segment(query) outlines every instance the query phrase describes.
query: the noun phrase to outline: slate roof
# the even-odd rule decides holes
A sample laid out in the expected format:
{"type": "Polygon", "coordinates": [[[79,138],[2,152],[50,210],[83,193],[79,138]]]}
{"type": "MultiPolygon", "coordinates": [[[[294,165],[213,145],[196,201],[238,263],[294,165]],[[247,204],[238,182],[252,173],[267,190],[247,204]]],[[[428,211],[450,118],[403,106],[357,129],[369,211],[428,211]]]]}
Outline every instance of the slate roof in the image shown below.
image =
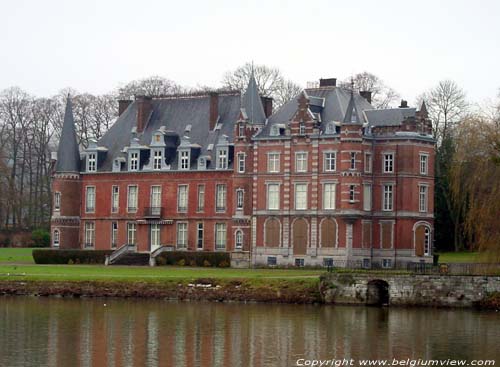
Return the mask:
{"type": "Polygon", "coordinates": [[[266,121],[266,117],[259,93],[258,92],[258,87],[255,79],[253,73],[250,78],[248,86],[243,96],[242,101],[242,106],[247,114],[249,123],[253,123],[262,124],[266,121]]]}
{"type": "Polygon", "coordinates": [[[408,118],[415,117],[416,115],[416,108],[393,108],[391,109],[376,109],[368,110],[364,111],[365,114],[371,126],[397,126],[401,124],[401,122],[408,118]]]}
{"type": "MultiPolygon", "coordinates": [[[[136,134],[141,146],[150,146],[152,134],[162,126],[166,127],[165,131],[171,131],[177,133],[179,137],[188,136],[191,144],[198,144],[201,148],[201,155],[207,154],[212,155],[212,161],[215,160],[215,151],[209,152],[207,147],[211,144],[216,145],[220,136],[226,135],[231,144],[233,140],[234,126],[238,118],[241,106],[241,96],[239,92],[219,93],[218,98],[219,128],[209,131],[210,95],[177,97],[153,98],[152,103],[152,112],[149,120],[142,134],[136,134]],[[186,132],[186,125],[191,125],[190,131],[186,132]]],[[[137,110],[137,101],[133,101],[96,145],[100,147],[107,147],[108,151],[105,159],[99,166],[99,171],[111,171],[114,158],[123,157],[122,150],[130,145],[130,141],[133,136],[132,130],[136,126],[137,110]]],[[[172,159],[172,169],[176,169],[178,159],[172,159]]]]}
{"type": "Polygon", "coordinates": [[[75,125],[73,117],[72,104],[70,97],[67,98],[63,125],[57,153],[57,160],[55,170],[58,173],[80,173],[80,154],[76,136],[75,125]]]}

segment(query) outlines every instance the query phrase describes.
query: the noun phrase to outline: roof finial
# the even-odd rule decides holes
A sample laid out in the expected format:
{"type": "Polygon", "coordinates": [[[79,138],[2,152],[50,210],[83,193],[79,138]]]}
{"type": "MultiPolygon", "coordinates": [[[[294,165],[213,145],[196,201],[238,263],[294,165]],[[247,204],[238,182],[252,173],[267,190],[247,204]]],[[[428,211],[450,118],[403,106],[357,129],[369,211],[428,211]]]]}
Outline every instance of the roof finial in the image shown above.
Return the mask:
{"type": "Polygon", "coordinates": [[[354,91],[354,79],[351,75],[351,97],[353,97],[354,91]]]}

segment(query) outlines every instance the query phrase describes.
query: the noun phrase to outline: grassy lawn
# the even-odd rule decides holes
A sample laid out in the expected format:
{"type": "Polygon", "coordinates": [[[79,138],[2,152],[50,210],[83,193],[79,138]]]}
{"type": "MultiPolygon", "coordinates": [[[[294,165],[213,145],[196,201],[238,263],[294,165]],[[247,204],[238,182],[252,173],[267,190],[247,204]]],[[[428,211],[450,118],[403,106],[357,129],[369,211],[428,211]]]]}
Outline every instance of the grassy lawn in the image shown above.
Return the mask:
{"type": "Polygon", "coordinates": [[[8,263],[25,264],[33,264],[34,262],[32,256],[32,248],[0,248],[0,264],[8,263]]]}
{"type": "Polygon", "coordinates": [[[439,263],[476,263],[485,262],[484,259],[481,259],[481,254],[478,252],[445,252],[439,254],[439,263]]]}

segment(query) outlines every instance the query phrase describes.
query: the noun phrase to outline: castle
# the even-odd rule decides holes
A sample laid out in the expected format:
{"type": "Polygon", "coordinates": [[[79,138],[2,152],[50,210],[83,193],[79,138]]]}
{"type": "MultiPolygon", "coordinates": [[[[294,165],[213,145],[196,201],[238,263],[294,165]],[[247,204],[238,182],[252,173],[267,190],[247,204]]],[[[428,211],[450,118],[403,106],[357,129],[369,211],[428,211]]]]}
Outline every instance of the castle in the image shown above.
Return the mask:
{"type": "Polygon", "coordinates": [[[365,267],[376,265],[390,268],[399,263],[431,261],[432,248],[435,144],[425,106],[417,110],[402,102],[400,108],[374,109],[371,104],[371,93],[337,86],[336,79],[321,79],[318,88],[308,88],[273,113],[272,100],[259,95],[253,75],[244,93],[227,91],[152,97],[136,95],[135,100],[119,100],[119,119],[99,141],[92,142],[81,152],[77,143],[71,103],[68,99],[53,177],[52,247],[56,248],[113,249],[152,254],[170,250],[209,251],[228,251],[239,265],[299,266],[360,264],[365,267]]]}

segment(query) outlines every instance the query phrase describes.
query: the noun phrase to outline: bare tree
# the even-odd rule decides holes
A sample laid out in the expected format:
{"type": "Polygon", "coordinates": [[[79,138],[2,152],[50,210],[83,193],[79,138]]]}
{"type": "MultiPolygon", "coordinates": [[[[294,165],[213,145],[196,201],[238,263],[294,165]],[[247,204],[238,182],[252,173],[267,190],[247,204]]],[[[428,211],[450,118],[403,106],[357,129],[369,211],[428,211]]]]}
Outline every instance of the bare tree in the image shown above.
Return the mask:
{"type": "Polygon", "coordinates": [[[117,89],[115,94],[120,98],[130,98],[136,95],[158,96],[178,93],[182,93],[185,89],[173,81],[169,79],[159,76],[151,76],[149,77],[132,81],[117,89]]]}
{"type": "Polygon", "coordinates": [[[353,75],[340,83],[340,85],[347,88],[351,88],[351,84],[354,83],[354,89],[359,92],[362,91],[369,91],[372,95],[372,100],[371,104],[376,108],[388,108],[391,104],[399,99],[399,95],[395,90],[388,86],[377,76],[369,72],[365,71],[353,75]]]}

